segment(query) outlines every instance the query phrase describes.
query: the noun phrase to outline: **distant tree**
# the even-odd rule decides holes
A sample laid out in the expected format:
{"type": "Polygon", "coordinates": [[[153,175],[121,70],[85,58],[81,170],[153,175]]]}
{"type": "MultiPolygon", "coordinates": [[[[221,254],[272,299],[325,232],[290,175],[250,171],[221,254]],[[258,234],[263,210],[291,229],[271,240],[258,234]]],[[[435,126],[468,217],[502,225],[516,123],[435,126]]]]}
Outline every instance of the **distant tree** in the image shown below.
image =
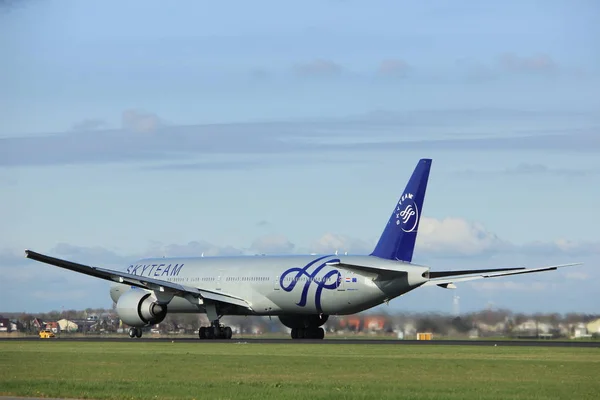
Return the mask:
{"type": "Polygon", "coordinates": [[[457,317],[453,319],[452,320],[451,325],[457,332],[462,333],[466,333],[471,330],[472,326],[473,325],[470,317],[463,319],[461,317],[457,317]]]}
{"type": "Polygon", "coordinates": [[[515,325],[519,325],[528,320],[530,317],[523,313],[519,313],[514,316],[514,321],[515,325]]]}
{"type": "Polygon", "coordinates": [[[558,326],[560,323],[562,319],[560,314],[558,313],[554,313],[547,315],[547,318],[545,322],[549,323],[554,329],[558,328],[558,326]]]}
{"type": "Polygon", "coordinates": [[[22,329],[21,330],[25,332],[32,332],[32,321],[34,318],[34,316],[30,314],[24,313],[22,313],[18,318],[18,320],[21,324],[22,329]]]}
{"type": "Polygon", "coordinates": [[[428,315],[417,320],[416,328],[420,332],[432,332],[432,333],[445,335],[448,331],[448,325],[443,318],[438,315],[428,315]]]}
{"type": "Polygon", "coordinates": [[[60,319],[61,314],[59,311],[55,310],[52,311],[46,314],[46,319],[49,321],[56,321],[60,319]]]}
{"type": "Polygon", "coordinates": [[[565,322],[570,325],[577,324],[581,322],[583,322],[583,315],[576,313],[567,313],[565,317],[565,322]]]}

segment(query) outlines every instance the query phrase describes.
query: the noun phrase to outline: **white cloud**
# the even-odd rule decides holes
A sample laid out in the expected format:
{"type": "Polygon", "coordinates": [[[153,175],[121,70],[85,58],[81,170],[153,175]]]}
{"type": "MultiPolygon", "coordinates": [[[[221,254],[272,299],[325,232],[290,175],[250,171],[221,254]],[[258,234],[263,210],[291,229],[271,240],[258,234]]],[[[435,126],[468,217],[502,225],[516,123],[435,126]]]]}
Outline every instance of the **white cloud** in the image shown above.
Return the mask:
{"type": "Polygon", "coordinates": [[[77,300],[84,301],[89,295],[89,290],[83,289],[73,289],[71,290],[36,290],[30,293],[35,299],[42,300],[46,299],[51,296],[53,300],[65,300],[70,301],[77,300]]]}
{"type": "Polygon", "coordinates": [[[86,246],[78,246],[65,243],[59,243],[49,251],[59,257],[67,258],[84,263],[88,260],[101,260],[106,263],[114,265],[120,265],[129,261],[125,256],[120,255],[109,249],[99,246],[88,247],[86,246]]]}
{"type": "Polygon", "coordinates": [[[219,246],[202,240],[200,241],[191,241],[186,244],[181,245],[179,244],[172,244],[164,246],[159,246],[151,251],[155,253],[147,252],[147,256],[152,257],[165,255],[166,257],[175,256],[188,257],[199,256],[204,253],[205,256],[216,256],[239,255],[244,254],[244,251],[238,248],[231,246],[219,246]]]}
{"type": "Polygon", "coordinates": [[[336,76],[340,75],[342,71],[342,67],[337,63],[331,60],[323,59],[315,59],[315,60],[305,63],[295,65],[294,68],[295,72],[300,76],[309,77],[329,77],[336,76]]]}
{"type": "Polygon", "coordinates": [[[415,251],[418,251],[434,255],[454,256],[459,255],[464,256],[468,256],[494,252],[508,248],[509,244],[503,241],[494,234],[486,230],[482,224],[475,222],[470,222],[464,219],[449,217],[441,220],[433,218],[425,218],[421,218],[415,251]]]}
{"type": "Polygon", "coordinates": [[[410,68],[408,64],[404,60],[398,59],[386,59],[381,62],[379,66],[378,73],[383,76],[394,77],[405,77],[407,73],[410,68]]]}
{"type": "Polygon", "coordinates": [[[512,281],[500,280],[498,281],[483,281],[470,283],[472,288],[478,291],[509,291],[532,292],[544,291],[554,287],[557,285],[547,282],[518,282],[512,281]]]}
{"type": "Polygon", "coordinates": [[[554,60],[548,54],[541,54],[530,56],[521,56],[511,53],[505,53],[498,58],[499,65],[506,70],[516,72],[543,72],[556,70],[557,66],[554,60]]]}
{"type": "Polygon", "coordinates": [[[534,176],[532,177],[542,176],[555,176],[576,177],[583,177],[598,174],[598,171],[590,169],[555,168],[552,168],[546,165],[537,163],[520,163],[514,167],[508,168],[501,170],[474,170],[470,169],[458,172],[456,174],[471,177],[484,177],[492,175],[534,176]]]}
{"type": "MultiPolygon", "coordinates": [[[[255,238],[249,246],[217,245],[204,240],[195,240],[181,244],[170,244],[156,243],[146,250],[137,254],[124,254],[99,246],[89,247],[60,243],[46,251],[57,256],[85,263],[99,262],[108,265],[122,265],[138,258],[161,256],[198,256],[202,254],[209,256],[239,255],[261,253],[270,254],[307,253],[312,252],[321,254],[334,252],[354,254],[370,254],[377,242],[330,232],[328,232],[306,244],[294,243],[283,234],[268,234],[255,238]]],[[[600,255],[600,242],[590,242],[559,239],[552,241],[515,244],[502,239],[478,222],[455,217],[441,219],[422,217],[415,249],[415,254],[440,258],[491,256],[496,254],[538,256],[560,256],[579,257],[600,255]]],[[[0,252],[0,265],[20,265],[26,260],[20,251],[7,249],[0,252]]],[[[265,224],[261,220],[260,227],[265,224]]]]}
{"type": "Polygon", "coordinates": [[[104,120],[96,118],[88,118],[74,124],[71,129],[74,131],[89,131],[98,130],[102,129],[107,128],[108,124],[104,120]]]}
{"type": "MultiPolygon", "coordinates": [[[[329,151],[355,151],[367,153],[392,150],[413,151],[457,150],[464,151],[514,151],[519,149],[587,152],[600,150],[600,143],[592,125],[583,130],[566,128],[557,133],[540,138],[535,136],[496,137],[492,135],[476,138],[456,136],[453,131],[485,119],[494,119],[494,123],[505,123],[514,121],[515,116],[523,115],[528,118],[541,118],[546,114],[524,113],[517,110],[475,109],[451,109],[447,110],[427,110],[408,112],[379,112],[336,119],[314,119],[303,121],[256,122],[252,123],[179,125],[169,124],[155,114],[133,110],[125,111],[122,116],[122,130],[108,129],[28,137],[20,135],[2,138],[0,149],[0,167],[30,165],[99,164],[110,162],[135,162],[147,160],[173,163],[170,168],[181,169],[218,167],[243,169],[276,165],[281,154],[298,154],[297,163],[314,162],[314,155],[323,156],[323,160],[331,160],[329,151]],[[427,138],[407,141],[392,139],[367,145],[357,138],[365,136],[365,121],[375,133],[379,124],[389,125],[386,129],[398,129],[408,135],[412,125],[421,130],[423,121],[432,121],[448,127],[445,132],[438,132],[447,139],[427,138]],[[192,162],[194,156],[218,154],[258,156],[257,160],[230,162],[220,160],[192,162]],[[324,131],[333,132],[345,141],[343,147],[337,142],[307,142],[305,138],[322,136],[324,131]]],[[[553,169],[536,173],[556,173],[553,169]]]]}
{"type": "Polygon", "coordinates": [[[459,218],[449,217],[444,219],[422,218],[419,229],[415,251],[427,255],[445,257],[493,255],[498,253],[531,255],[532,256],[553,256],[564,255],[581,257],[600,254],[600,242],[576,241],[561,238],[551,241],[540,241],[521,244],[512,243],[500,238],[495,234],[487,230],[483,224],[459,218]]]}
{"type": "Polygon", "coordinates": [[[581,272],[569,272],[565,274],[565,278],[567,279],[576,280],[585,280],[589,279],[589,275],[581,272]]]}
{"type": "Polygon", "coordinates": [[[123,129],[128,130],[135,132],[151,132],[156,130],[163,125],[163,121],[156,114],[143,112],[136,110],[131,109],[129,110],[125,110],[122,115],[122,125],[123,129]]]}
{"type": "Polygon", "coordinates": [[[578,241],[574,241],[563,238],[548,242],[541,242],[539,241],[527,243],[519,248],[521,252],[529,254],[552,255],[563,254],[573,256],[582,256],[600,254],[600,242],[578,241]]]}
{"type": "Polygon", "coordinates": [[[346,252],[356,254],[365,254],[371,251],[374,246],[360,239],[348,237],[348,236],[331,233],[327,233],[311,243],[310,248],[312,252],[321,253],[332,253],[336,251],[340,253],[346,252]]]}
{"type": "Polygon", "coordinates": [[[295,245],[292,243],[283,235],[272,234],[259,237],[252,242],[251,249],[257,250],[259,253],[268,254],[282,254],[291,253],[294,249],[295,245]]]}

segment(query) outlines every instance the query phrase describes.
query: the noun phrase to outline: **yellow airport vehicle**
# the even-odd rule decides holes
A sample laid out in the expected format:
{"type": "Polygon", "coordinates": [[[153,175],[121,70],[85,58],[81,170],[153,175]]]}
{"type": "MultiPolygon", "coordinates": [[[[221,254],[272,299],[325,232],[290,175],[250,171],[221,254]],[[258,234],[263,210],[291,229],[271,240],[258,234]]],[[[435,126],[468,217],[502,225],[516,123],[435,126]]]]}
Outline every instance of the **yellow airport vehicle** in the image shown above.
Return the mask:
{"type": "Polygon", "coordinates": [[[54,333],[49,329],[44,329],[46,330],[41,330],[39,333],[39,337],[42,339],[54,338],[56,337],[54,333]]]}

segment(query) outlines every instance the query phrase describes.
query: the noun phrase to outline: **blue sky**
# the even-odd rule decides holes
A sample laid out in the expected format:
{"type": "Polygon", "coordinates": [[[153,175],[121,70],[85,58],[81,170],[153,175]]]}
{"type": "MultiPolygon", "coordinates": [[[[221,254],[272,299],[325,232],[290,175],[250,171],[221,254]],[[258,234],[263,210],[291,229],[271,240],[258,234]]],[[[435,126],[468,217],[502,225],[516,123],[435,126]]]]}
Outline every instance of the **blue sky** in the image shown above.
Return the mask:
{"type": "Polygon", "coordinates": [[[362,2],[338,0],[290,4],[279,2],[177,2],[177,6],[151,1],[114,2],[38,1],[0,3],[0,49],[4,55],[0,83],[0,184],[3,202],[0,211],[0,311],[27,311],[110,306],[106,283],[23,259],[24,247],[106,267],[121,267],[138,257],[155,255],[325,252],[329,251],[370,252],[419,157],[434,158],[415,260],[439,269],[522,265],[534,266],[584,260],[586,265],[568,271],[464,284],[456,292],[425,288],[395,301],[390,307],[402,310],[451,312],[454,292],[461,296],[461,310],[479,309],[489,304],[521,311],[600,312],[600,302],[596,294],[600,249],[598,201],[600,194],[600,50],[596,44],[600,6],[595,1],[434,2],[362,2]]]}

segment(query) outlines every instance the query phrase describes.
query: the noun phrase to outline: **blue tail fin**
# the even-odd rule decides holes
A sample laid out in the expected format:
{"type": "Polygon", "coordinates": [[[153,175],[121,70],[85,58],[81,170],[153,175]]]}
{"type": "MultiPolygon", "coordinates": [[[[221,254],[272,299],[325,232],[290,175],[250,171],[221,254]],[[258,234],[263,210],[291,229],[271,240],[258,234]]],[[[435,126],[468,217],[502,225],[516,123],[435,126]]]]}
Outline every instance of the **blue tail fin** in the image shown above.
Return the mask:
{"type": "Polygon", "coordinates": [[[418,163],[383,232],[374,250],[370,255],[386,259],[411,262],[423,205],[432,159],[421,159],[418,163]]]}

